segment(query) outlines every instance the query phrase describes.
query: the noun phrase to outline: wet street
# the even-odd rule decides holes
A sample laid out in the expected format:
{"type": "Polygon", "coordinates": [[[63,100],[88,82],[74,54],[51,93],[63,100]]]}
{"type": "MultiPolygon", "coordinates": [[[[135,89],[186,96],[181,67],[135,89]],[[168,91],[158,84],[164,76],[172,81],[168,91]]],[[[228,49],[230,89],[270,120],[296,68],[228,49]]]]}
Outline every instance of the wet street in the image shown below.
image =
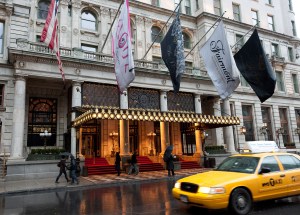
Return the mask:
{"type": "MultiPolygon", "coordinates": [[[[225,211],[208,211],[194,207],[190,207],[172,198],[171,190],[175,181],[169,180],[159,182],[126,184],[109,187],[76,189],[59,191],[38,192],[14,195],[6,195],[0,196],[0,214],[5,215],[57,215],[61,214],[72,215],[117,215],[121,214],[128,215],[142,214],[149,215],[166,215],[217,214],[230,214],[225,211]]],[[[286,214],[293,215],[299,214],[300,208],[300,197],[294,197],[277,201],[272,201],[256,204],[251,214],[276,215],[286,214]]]]}

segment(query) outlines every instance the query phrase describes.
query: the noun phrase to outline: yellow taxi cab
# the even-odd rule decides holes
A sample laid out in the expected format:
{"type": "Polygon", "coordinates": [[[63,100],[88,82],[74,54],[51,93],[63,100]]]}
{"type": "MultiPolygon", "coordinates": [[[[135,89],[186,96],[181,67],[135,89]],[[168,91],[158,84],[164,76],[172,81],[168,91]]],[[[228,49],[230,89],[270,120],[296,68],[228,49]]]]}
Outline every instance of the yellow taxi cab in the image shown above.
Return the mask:
{"type": "MultiPolygon", "coordinates": [[[[210,171],[204,172],[180,179],[176,182],[172,191],[173,197],[185,203],[209,209],[228,209],[235,214],[247,214],[251,211],[253,202],[280,198],[292,196],[300,194],[300,156],[296,154],[284,152],[266,152],[239,154],[233,155],[227,158],[216,168],[210,171]]],[[[256,142],[254,148],[258,149],[262,148],[266,149],[265,145],[270,145],[270,141],[266,141],[261,148],[256,142]]],[[[277,147],[275,141],[272,145],[277,147]]]]}

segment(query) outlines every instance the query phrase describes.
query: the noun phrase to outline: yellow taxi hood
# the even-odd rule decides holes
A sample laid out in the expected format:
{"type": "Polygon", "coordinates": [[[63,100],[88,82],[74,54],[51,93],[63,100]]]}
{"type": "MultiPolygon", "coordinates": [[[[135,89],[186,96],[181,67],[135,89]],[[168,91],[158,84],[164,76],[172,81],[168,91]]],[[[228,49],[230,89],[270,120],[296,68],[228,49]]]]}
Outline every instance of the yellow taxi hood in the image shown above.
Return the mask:
{"type": "Polygon", "coordinates": [[[250,177],[254,174],[239,173],[237,172],[217,171],[209,171],[207,172],[201,173],[184,178],[180,179],[179,182],[187,182],[197,184],[203,186],[213,186],[225,184],[234,182],[235,181],[239,181],[248,177],[250,177]]]}

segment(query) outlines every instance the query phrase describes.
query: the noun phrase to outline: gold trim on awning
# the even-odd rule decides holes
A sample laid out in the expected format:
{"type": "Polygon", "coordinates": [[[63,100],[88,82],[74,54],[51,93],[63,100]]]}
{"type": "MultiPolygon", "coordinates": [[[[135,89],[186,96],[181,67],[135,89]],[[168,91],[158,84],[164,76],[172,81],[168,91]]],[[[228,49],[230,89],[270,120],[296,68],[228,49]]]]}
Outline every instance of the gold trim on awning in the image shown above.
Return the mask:
{"type": "Polygon", "coordinates": [[[103,119],[126,120],[151,121],[174,122],[199,123],[201,127],[208,127],[212,128],[228,126],[233,125],[239,125],[240,121],[238,117],[232,116],[223,116],[205,115],[192,113],[174,112],[147,111],[135,110],[106,109],[101,109],[95,108],[97,109],[91,109],[76,118],[73,122],[73,127],[77,127],[93,119],[103,119]]]}

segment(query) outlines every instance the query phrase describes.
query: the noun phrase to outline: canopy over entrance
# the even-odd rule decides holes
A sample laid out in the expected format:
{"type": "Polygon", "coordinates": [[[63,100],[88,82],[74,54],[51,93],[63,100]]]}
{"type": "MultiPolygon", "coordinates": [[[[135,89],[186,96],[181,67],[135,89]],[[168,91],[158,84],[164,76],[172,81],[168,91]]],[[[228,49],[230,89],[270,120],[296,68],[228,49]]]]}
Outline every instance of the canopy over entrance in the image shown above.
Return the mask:
{"type": "Polygon", "coordinates": [[[105,108],[94,108],[86,111],[75,119],[72,123],[73,127],[78,127],[87,122],[93,119],[104,119],[127,120],[150,121],[175,122],[198,123],[198,128],[205,129],[222,127],[234,125],[239,125],[240,121],[238,117],[232,116],[222,116],[206,115],[184,112],[161,112],[156,110],[152,111],[138,110],[125,110],[105,108]]]}

